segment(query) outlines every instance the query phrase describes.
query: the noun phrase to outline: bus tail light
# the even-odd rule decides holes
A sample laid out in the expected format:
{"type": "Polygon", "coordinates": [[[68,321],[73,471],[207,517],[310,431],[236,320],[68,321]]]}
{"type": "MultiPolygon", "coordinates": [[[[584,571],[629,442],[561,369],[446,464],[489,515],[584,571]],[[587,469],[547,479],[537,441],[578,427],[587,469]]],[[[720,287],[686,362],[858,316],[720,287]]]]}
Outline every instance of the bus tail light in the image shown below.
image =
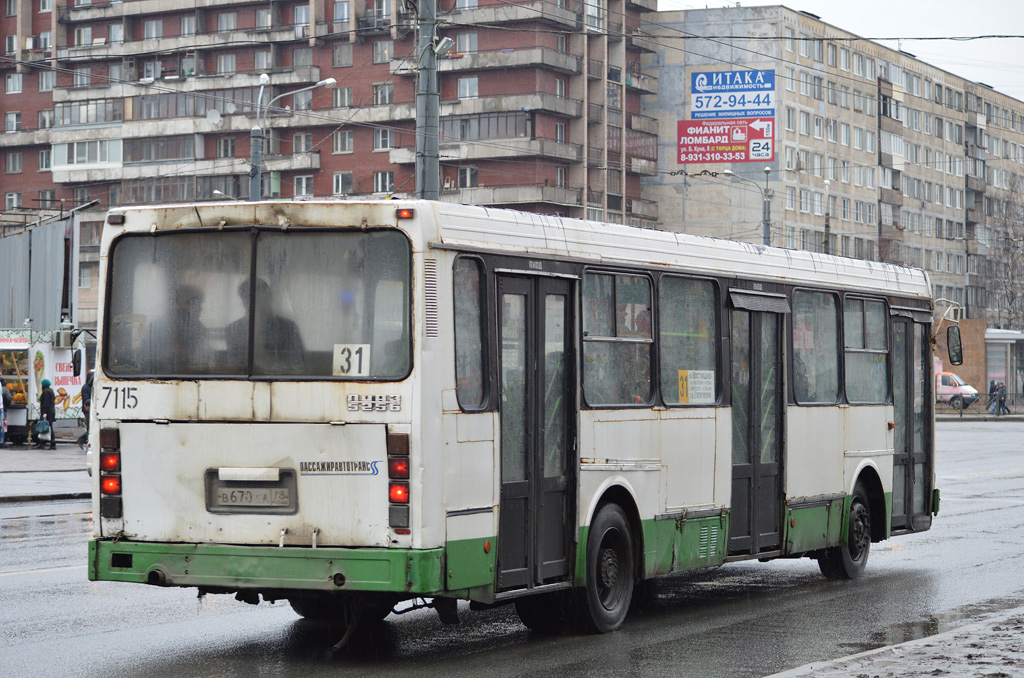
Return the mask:
{"type": "Polygon", "coordinates": [[[388,432],[387,437],[388,471],[389,481],[389,524],[397,534],[410,534],[409,504],[409,482],[401,482],[410,478],[409,447],[409,435],[405,433],[396,433],[388,432]]]}
{"type": "Polygon", "coordinates": [[[105,518],[121,518],[123,514],[121,465],[120,458],[120,439],[119,430],[115,428],[102,428],[100,432],[100,455],[99,459],[100,471],[100,517],[105,518]]]}

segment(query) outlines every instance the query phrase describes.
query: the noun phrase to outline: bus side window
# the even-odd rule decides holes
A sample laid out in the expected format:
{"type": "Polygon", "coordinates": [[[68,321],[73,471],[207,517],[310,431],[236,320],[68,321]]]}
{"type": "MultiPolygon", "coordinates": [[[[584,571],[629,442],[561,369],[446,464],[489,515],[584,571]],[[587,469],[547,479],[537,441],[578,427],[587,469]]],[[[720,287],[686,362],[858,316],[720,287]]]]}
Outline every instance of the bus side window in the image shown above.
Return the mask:
{"type": "Polygon", "coordinates": [[[453,289],[455,313],[455,369],[457,398],[462,410],[479,410],[485,406],[486,391],[485,387],[486,361],[483,326],[484,293],[482,264],[479,260],[468,257],[460,257],[455,262],[453,272],[453,289]]]}

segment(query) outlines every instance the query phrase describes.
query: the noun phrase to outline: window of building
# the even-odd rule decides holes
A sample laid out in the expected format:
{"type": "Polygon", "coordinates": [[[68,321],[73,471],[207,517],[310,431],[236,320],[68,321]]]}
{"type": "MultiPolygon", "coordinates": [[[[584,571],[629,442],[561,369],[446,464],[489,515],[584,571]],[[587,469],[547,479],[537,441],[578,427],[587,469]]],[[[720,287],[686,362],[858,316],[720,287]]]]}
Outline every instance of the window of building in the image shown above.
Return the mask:
{"type": "Polygon", "coordinates": [[[312,104],[313,94],[312,89],[308,91],[298,91],[293,96],[293,108],[295,111],[306,110],[312,110],[312,104]]]}
{"type": "Polygon", "coordinates": [[[718,380],[716,372],[718,361],[717,303],[714,284],[708,281],[671,276],[664,276],[661,281],[659,300],[659,347],[662,399],[668,405],[705,405],[718,402],[718,380]]]}
{"type": "Polygon", "coordinates": [[[162,32],[163,24],[161,19],[154,19],[144,21],[144,33],[143,35],[144,39],[154,39],[162,37],[162,32]]]}
{"type": "Polygon", "coordinates": [[[22,207],[22,194],[19,192],[9,192],[5,194],[5,209],[10,210],[16,209],[22,207]]]}
{"type": "Polygon", "coordinates": [[[255,18],[256,29],[269,29],[272,25],[271,13],[269,9],[258,9],[257,8],[255,18]]]}
{"type": "Polygon", "coordinates": [[[373,173],[373,193],[389,193],[394,191],[394,171],[378,171],[373,173]]]}
{"type": "Polygon", "coordinates": [[[352,106],[353,102],[352,87],[337,87],[332,90],[332,99],[333,106],[337,108],[344,107],[348,107],[352,106]]]}
{"type": "Polygon", "coordinates": [[[337,1],[333,3],[333,13],[334,21],[340,23],[348,23],[350,20],[350,4],[347,0],[342,1],[337,1]]]}
{"type": "Polygon", "coordinates": [[[51,169],[51,150],[49,149],[39,150],[38,161],[38,169],[41,171],[51,169]]]}
{"type": "Polygon", "coordinates": [[[566,134],[566,130],[567,128],[565,123],[555,123],[555,140],[561,143],[565,143],[567,139],[566,134]]]}
{"type": "Polygon", "coordinates": [[[112,63],[108,65],[108,72],[107,76],[109,84],[120,84],[123,80],[123,63],[112,63]]]}
{"type": "Polygon", "coordinates": [[[196,35],[196,15],[187,15],[180,18],[180,34],[183,36],[191,36],[196,35]]]}
{"type": "Polygon", "coordinates": [[[43,190],[38,192],[38,206],[43,209],[47,209],[56,207],[56,199],[55,190],[51,189],[43,190]]]}
{"type": "Polygon", "coordinates": [[[237,16],[236,12],[222,12],[217,15],[217,32],[229,32],[237,29],[237,16]]]}
{"type": "Polygon", "coordinates": [[[333,195],[348,195],[354,193],[354,185],[353,172],[348,171],[333,173],[333,195]]]}
{"type": "Polygon", "coordinates": [[[79,205],[87,203],[91,201],[91,191],[89,188],[82,187],[73,189],[73,200],[76,205],[79,205]]]}
{"type": "Polygon", "coordinates": [[[373,105],[384,105],[393,103],[393,83],[380,83],[373,85],[373,105]]]}
{"type": "Polygon", "coordinates": [[[556,186],[563,188],[567,187],[568,167],[560,166],[556,168],[556,186]]]}
{"type": "Polygon", "coordinates": [[[477,51],[477,32],[468,32],[466,33],[461,33],[456,36],[456,43],[455,48],[457,53],[472,53],[477,51]]]}
{"type": "Polygon", "coordinates": [[[22,128],[21,112],[17,111],[10,111],[5,114],[5,132],[13,132],[20,131],[22,128]]]}
{"type": "Polygon", "coordinates": [[[52,31],[41,31],[39,34],[39,39],[38,46],[40,50],[47,51],[51,49],[52,39],[52,31]]]}
{"type": "Polygon", "coordinates": [[[74,69],[73,74],[73,82],[72,80],[73,87],[87,87],[91,85],[91,68],[87,67],[79,67],[74,69]]]}
{"type": "Polygon", "coordinates": [[[217,73],[221,75],[228,75],[236,73],[236,58],[234,54],[218,54],[216,60],[217,73]]]}
{"type": "Polygon", "coordinates": [[[619,274],[586,273],[583,282],[584,333],[583,356],[584,395],[590,405],[636,405],[649,403],[651,398],[652,313],[650,280],[643,276],[619,274]]]}
{"type": "Polygon", "coordinates": [[[311,133],[297,133],[293,135],[293,153],[308,153],[313,151],[313,137],[311,133]]]}
{"type": "Polygon", "coordinates": [[[374,41],[373,48],[373,63],[385,63],[390,61],[393,50],[393,41],[389,40],[374,41]]]}
{"type": "Polygon", "coordinates": [[[468,76],[458,78],[458,99],[475,99],[478,95],[478,76],[468,76]]]}
{"type": "Polygon", "coordinates": [[[477,0],[456,0],[456,9],[462,10],[475,9],[478,5],[477,0]]]}
{"type": "Polygon", "coordinates": [[[234,137],[221,137],[217,139],[217,145],[216,150],[218,158],[231,158],[235,157],[236,150],[234,137]]]}
{"type": "Polygon", "coordinates": [[[459,188],[474,188],[478,186],[478,168],[465,166],[460,166],[458,169],[458,184],[459,188]]]}
{"type": "Polygon", "coordinates": [[[333,133],[333,153],[352,153],[354,149],[353,131],[349,130],[340,130],[333,133]]]}
{"type": "Polygon", "coordinates": [[[793,306],[794,390],[796,401],[801,404],[834,403],[839,399],[839,346],[838,305],[835,296],[827,293],[796,291],[793,295],[793,306]]]}
{"type": "Polygon", "coordinates": [[[378,128],[374,130],[374,151],[384,150],[388,150],[392,148],[392,131],[388,128],[378,128]]]}
{"type": "Polygon", "coordinates": [[[255,55],[255,69],[258,71],[264,71],[273,69],[272,52],[268,49],[262,49],[260,50],[256,50],[255,55]]]}
{"type": "Polygon", "coordinates": [[[22,92],[23,74],[19,73],[10,73],[5,76],[5,92],[9,94],[13,94],[22,92]]]}
{"type": "Polygon", "coordinates": [[[313,196],[313,175],[301,175],[294,178],[294,191],[293,195],[296,197],[313,196]]]}
{"type": "Polygon", "coordinates": [[[23,164],[22,153],[13,151],[6,153],[5,172],[9,174],[21,173],[23,164]]]}
{"type": "MultiPolygon", "coordinates": [[[[555,80],[555,93],[557,97],[562,98],[566,98],[567,94],[567,83],[565,79],[559,78],[555,80]]],[[[610,107],[612,105],[611,100],[609,102],[610,107]]]]}
{"type": "Polygon", "coordinates": [[[350,67],[353,63],[353,49],[351,43],[340,43],[333,46],[333,58],[332,62],[334,67],[350,67]]]}
{"type": "Polygon", "coordinates": [[[306,47],[302,47],[293,49],[293,65],[296,67],[301,67],[312,66],[313,63],[312,48],[306,47]]]}
{"type": "Polygon", "coordinates": [[[92,44],[92,28],[89,26],[81,26],[74,29],[74,45],[79,46],[88,46],[92,44]]]}
{"type": "Polygon", "coordinates": [[[52,0],[39,0],[39,10],[41,13],[50,12],[52,11],[52,0]]]}

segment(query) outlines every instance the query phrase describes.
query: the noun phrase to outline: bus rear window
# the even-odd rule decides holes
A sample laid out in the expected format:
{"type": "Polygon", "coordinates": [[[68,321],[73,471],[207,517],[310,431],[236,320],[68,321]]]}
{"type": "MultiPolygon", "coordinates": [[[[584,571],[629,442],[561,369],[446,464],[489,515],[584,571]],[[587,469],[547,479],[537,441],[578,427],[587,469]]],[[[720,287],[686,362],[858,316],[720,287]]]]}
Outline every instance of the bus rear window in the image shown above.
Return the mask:
{"type": "Polygon", "coordinates": [[[114,376],[213,376],[363,379],[402,379],[411,367],[409,276],[411,255],[408,241],[399,231],[382,231],[179,233],[123,237],[113,245],[110,264],[104,355],[105,369],[114,376]]]}

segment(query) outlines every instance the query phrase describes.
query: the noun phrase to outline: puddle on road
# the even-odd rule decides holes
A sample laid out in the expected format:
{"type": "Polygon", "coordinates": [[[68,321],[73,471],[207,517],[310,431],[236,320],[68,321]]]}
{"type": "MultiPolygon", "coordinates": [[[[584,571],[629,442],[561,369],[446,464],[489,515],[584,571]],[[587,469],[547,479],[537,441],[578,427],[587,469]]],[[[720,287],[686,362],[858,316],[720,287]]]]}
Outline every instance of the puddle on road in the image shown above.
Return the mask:
{"type": "Polygon", "coordinates": [[[924,619],[905,622],[893,625],[884,630],[872,634],[870,640],[863,643],[843,643],[839,645],[853,653],[867,651],[925,638],[939,634],[968,624],[977,622],[996,613],[1024,605],[1024,597],[1019,596],[1011,598],[1002,598],[965,606],[940,615],[930,616],[924,619]]]}

